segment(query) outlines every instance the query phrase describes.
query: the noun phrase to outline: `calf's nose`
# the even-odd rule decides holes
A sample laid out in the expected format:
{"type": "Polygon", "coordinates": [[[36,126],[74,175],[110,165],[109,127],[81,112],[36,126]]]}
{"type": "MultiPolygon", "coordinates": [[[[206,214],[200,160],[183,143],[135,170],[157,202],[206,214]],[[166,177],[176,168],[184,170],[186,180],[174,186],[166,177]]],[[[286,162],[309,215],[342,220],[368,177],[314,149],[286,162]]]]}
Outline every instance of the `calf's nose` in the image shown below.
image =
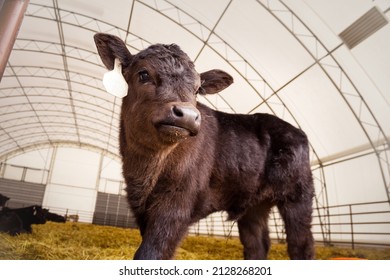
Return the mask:
{"type": "Polygon", "coordinates": [[[174,122],[178,125],[179,125],[190,130],[192,135],[196,135],[198,133],[201,121],[201,115],[198,109],[192,105],[181,104],[177,104],[172,106],[171,110],[174,118],[174,122]]]}
{"type": "Polygon", "coordinates": [[[181,106],[178,105],[174,105],[172,108],[173,113],[175,117],[180,118],[184,118],[189,120],[198,121],[200,117],[200,113],[195,107],[191,106],[185,106],[181,105],[181,106]]]}

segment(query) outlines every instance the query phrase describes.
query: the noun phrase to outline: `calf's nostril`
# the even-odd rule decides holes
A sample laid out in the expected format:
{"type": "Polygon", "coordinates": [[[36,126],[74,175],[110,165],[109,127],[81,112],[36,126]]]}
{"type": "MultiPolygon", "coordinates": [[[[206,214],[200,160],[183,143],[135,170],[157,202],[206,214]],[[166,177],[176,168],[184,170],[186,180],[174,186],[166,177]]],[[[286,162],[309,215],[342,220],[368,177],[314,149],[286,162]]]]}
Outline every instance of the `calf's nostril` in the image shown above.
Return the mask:
{"type": "Polygon", "coordinates": [[[173,111],[174,115],[178,117],[182,117],[184,116],[184,112],[183,111],[180,107],[174,106],[173,107],[173,111]]]}

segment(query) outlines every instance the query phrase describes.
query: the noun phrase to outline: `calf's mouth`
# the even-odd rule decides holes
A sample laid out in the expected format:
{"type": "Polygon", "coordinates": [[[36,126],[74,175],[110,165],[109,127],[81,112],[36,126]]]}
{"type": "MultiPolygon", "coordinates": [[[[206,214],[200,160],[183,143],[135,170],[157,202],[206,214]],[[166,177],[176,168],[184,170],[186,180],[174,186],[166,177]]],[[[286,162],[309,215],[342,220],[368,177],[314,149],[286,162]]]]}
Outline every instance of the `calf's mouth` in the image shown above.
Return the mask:
{"type": "Polygon", "coordinates": [[[169,122],[164,122],[164,121],[155,125],[156,128],[161,139],[165,142],[171,143],[175,143],[181,140],[187,139],[188,137],[192,137],[197,135],[199,130],[199,125],[194,124],[190,124],[192,125],[180,123],[180,124],[169,122]]]}

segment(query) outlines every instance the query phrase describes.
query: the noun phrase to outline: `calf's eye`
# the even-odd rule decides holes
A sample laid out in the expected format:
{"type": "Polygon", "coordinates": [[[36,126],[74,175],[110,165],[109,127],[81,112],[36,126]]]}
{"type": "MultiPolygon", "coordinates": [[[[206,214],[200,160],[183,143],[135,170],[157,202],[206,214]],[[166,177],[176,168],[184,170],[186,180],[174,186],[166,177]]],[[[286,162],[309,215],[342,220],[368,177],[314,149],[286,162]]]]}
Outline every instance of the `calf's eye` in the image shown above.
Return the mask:
{"type": "Polygon", "coordinates": [[[138,73],[139,77],[139,81],[143,83],[145,83],[149,81],[150,81],[151,78],[148,72],[149,71],[143,70],[138,73]]]}

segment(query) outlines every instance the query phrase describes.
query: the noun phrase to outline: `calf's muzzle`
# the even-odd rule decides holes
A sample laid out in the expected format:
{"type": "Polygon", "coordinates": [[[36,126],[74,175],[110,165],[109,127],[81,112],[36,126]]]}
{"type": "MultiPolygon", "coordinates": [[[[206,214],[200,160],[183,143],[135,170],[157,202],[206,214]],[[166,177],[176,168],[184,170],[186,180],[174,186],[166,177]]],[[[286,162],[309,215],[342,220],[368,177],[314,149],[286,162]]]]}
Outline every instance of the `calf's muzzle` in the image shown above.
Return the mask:
{"type": "Polygon", "coordinates": [[[184,128],[189,130],[191,134],[191,136],[193,136],[197,134],[200,126],[201,121],[201,117],[200,113],[194,106],[184,105],[173,105],[171,110],[174,117],[174,122],[176,122],[177,126],[181,126],[184,128]]]}
{"type": "Polygon", "coordinates": [[[171,103],[166,105],[160,113],[160,117],[158,121],[155,122],[155,126],[164,142],[174,143],[180,140],[185,139],[191,136],[196,136],[199,132],[201,121],[201,115],[198,109],[190,103],[171,103]]]}

